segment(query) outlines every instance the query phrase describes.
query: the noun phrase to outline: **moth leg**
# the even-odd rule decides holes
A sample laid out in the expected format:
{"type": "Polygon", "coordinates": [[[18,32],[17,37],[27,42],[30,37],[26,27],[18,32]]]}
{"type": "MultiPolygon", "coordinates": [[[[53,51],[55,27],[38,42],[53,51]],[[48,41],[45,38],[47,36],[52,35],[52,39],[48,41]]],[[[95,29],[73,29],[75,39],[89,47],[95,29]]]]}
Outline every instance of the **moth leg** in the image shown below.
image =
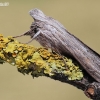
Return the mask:
{"type": "MultiPolygon", "coordinates": [[[[31,40],[23,44],[27,44],[33,41],[41,32],[40,29],[31,39],[31,40]]],[[[29,35],[30,31],[25,32],[24,34],[12,37],[15,38],[20,37],[25,35],[29,35]]]]}
{"type": "Polygon", "coordinates": [[[12,37],[15,38],[21,37],[25,35],[29,35],[27,34],[31,31],[28,31],[20,35],[16,36],[12,37]]]}
{"type": "MultiPolygon", "coordinates": [[[[55,50],[61,57],[66,67],[67,70],[68,68],[66,64],[66,61],[65,61],[63,56],[61,54],[57,48],[55,50]]],[[[53,50],[52,48],[52,52],[55,52],[53,50]]]]}
{"type": "MultiPolygon", "coordinates": [[[[68,69],[68,65],[67,67],[66,62],[64,59],[64,58],[59,51],[57,47],[57,45],[53,39],[55,47],[54,50],[55,51],[60,55],[66,67],[66,69],[68,69]]],[[[52,46],[53,47],[51,43],[51,49],[52,51],[53,49],[52,46]]]]}
{"type": "Polygon", "coordinates": [[[26,44],[30,43],[41,33],[40,29],[31,39],[31,40],[25,43],[26,44]]]}

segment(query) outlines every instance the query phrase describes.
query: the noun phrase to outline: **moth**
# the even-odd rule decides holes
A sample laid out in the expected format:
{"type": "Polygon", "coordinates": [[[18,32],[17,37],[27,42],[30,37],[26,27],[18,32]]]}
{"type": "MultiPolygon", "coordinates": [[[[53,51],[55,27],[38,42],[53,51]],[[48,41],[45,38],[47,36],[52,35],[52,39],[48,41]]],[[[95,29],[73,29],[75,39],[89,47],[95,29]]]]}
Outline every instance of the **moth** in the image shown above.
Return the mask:
{"type": "Polygon", "coordinates": [[[51,17],[45,15],[41,10],[37,9],[33,9],[29,12],[30,14],[34,20],[30,27],[30,30],[21,35],[17,36],[16,36],[13,38],[20,37],[26,35],[27,35],[31,36],[31,40],[28,43],[32,41],[34,39],[38,41],[41,45],[47,48],[51,48],[52,50],[57,51],[62,55],[67,56],[65,55],[72,57],[76,59],[87,72],[90,76],[91,76],[98,82],[100,82],[100,55],[93,50],[89,47],[76,37],[67,31],[65,27],[60,23],[56,20],[51,17]]]}

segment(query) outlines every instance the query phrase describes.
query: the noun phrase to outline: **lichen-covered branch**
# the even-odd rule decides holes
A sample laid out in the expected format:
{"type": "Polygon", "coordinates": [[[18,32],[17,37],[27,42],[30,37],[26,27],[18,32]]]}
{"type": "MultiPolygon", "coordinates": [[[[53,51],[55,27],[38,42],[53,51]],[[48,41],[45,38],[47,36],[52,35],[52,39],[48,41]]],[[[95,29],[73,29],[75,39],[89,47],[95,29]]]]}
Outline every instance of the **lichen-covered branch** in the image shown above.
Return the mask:
{"type": "MultiPolygon", "coordinates": [[[[42,76],[46,76],[51,78],[57,80],[68,83],[75,86],[80,89],[86,91],[86,95],[91,98],[94,98],[96,94],[95,95],[92,93],[95,93],[94,87],[91,87],[95,84],[97,84],[96,85],[98,89],[99,83],[95,83],[96,82],[95,81],[84,69],[83,70],[81,65],[79,65],[75,59],[63,56],[64,59],[58,54],[55,52],[50,52],[45,48],[36,48],[31,45],[29,45],[23,44],[13,39],[15,38],[10,37],[4,38],[3,35],[0,35],[0,64],[2,64],[6,62],[12,65],[17,67],[18,71],[22,73],[23,74],[31,74],[33,78],[36,77],[42,76]],[[67,69],[66,67],[67,65],[67,69]]],[[[99,99],[95,99],[93,100],[97,100],[99,99]]]]}
{"type": "Polygon", "coordinates": [[[19,71],[24,74],[26,73],[27,74],[32,73],[30,74],[34,77],[43,76],[47,75],[51,77],[55,75],[56,74],[62,74],[68,78],[68,80],[81,80],[83,78],[83,74],[81,69],[79,68],[78,64],[74,63],[71,58],[64,57],[65,63],[66,61],[66,64],[65,66],[64,62],[61,56],[54,52],[55,53],[50,52],[45,48],[36,48],[30,45],[28,45],[20,43],[16,40],[15,41],[12,37],[4,38],[1,34],[0,36],[0,63],[8,62],[9,63],[14,66],[17,66],[18,70],[19,71]],[[66,66],[67,65],[68,68],[66,70],[66,66]],[[34,70],[30,70],[31,67],[34,70]]]}

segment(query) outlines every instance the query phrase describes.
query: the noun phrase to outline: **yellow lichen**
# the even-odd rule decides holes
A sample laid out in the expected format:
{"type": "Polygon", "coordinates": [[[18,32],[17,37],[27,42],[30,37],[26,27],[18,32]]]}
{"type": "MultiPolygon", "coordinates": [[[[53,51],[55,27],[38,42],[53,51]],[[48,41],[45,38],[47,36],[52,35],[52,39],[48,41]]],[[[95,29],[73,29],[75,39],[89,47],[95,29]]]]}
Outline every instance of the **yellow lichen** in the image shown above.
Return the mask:
{"type": "Polygon", "coordinates": [[[81,69],[80,69],[78,65],[75,64],[71,61],[73,60],[66,57],[62,57],[65,59],[63,60],[61,56],[55,53],[50,52],[45,48],[34,48],[33,46],[29,46],[25,44],[22,44],[12,38],[13,37],[3,38],[2,34],[1,36],[0,34],[0,63],[3,63],[3,60],[11,64],[12,65],[17,66],[18,70],[22,73],[24,74],[25,73],[30,73],[35,77],[43,75],[47,75],[52,76],[56,75],[56,73],[60,73],[67,77],[68,77],[69,80],[79,80],[83,78],[83,74],[81,69]],[[32,65],[33,71],[29,69],[32,65]],[[66,62],[66,66],[65,64],[66,62]]]}

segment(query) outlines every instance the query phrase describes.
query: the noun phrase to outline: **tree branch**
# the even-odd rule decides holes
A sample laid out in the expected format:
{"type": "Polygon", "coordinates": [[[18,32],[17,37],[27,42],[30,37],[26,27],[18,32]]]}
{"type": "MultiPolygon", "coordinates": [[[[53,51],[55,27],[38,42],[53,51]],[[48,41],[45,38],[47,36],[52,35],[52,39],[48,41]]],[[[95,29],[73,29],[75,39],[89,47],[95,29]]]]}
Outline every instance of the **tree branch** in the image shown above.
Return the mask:
{"type": "MultiPolygon", "coordinates": [[[[5,38],[1,35],[0,36],[0,64],[3,64],[5,62],[9,63],[14,66],[17,66],[18,71],[22,73],[23,74],[27,74],[31,73],[31,74],[33,78],[35,77],[44,76],[49,77],[53,79],[58,80],[62,82],[68,83],[84,91],[88,90],[87,89],[87,86],[93,82],[95,80],[91,77],[83,70],[81,65],[74,59],[68,57],[64,57],[65,62],[66,61],[66,65],[65,65],[61,56],[54,52],[53,53],[48,51],[46,48],[36,48],[32,46],[29,46],[25,44],[22,44],[15,40],[11,37],[5,38]],[[66,69],[66,66],[67,64],[68,69],[66,69]]],[[[88,91],[89,93],[89,90],[88,91]]]]}
{"type": "Polygon", "coordinates": [[[30,10],[30,14],[34,20],[34,21],[31,26],[29,31],[21,35],[15,37],[19,37],[25,35],[30,35],[32,39],[31,41],[35,38],[41,45],[45,47],[50,48],[56,52],[50,52],[45,48],[36,48],[32,46],[29,46],[25,44],[22,44],[15,40],[11,37],[5,38],[4,39],[2,35],[0,35],[0,64],[2,64],[5,62],[7,62],[14,66],[17,66],[18,71],[22,73],[23,74],[27,74],[31,73],[32,77],[36,77],[43,76],[49,77],[53,79],[58,80],[62,82],[68,83],[78,88],[79,89],[83,90],[87,97],[94,100],[99,100],[100,98],[100,55],[98,54],[73,35],[68,32],[64,27],[64,26],[57,21],[52,18],[47,16],[41,11],[37,9],[30,10]],[[59,54],[55,53],[58,52],[59,54]]]}

